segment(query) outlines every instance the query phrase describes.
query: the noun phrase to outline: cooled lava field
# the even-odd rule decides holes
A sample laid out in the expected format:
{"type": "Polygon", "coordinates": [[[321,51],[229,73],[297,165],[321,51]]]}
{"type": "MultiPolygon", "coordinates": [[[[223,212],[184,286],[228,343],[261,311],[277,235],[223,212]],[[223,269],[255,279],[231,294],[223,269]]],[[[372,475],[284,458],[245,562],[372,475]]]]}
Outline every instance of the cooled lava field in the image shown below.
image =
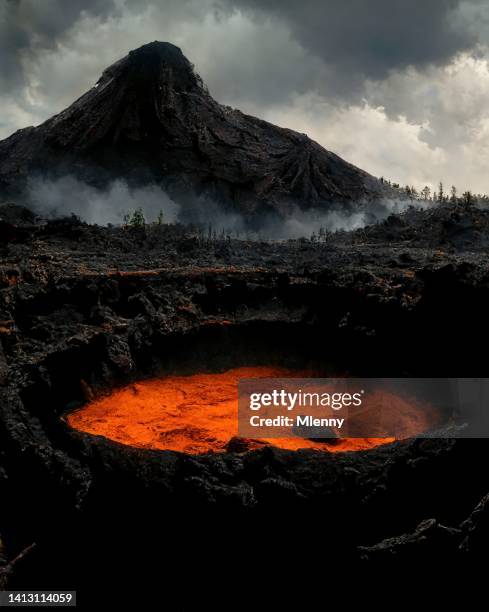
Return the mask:
{"type": "Polygon", "coordinates": [[[42,220],[18,205],[1,206],[0,381],[0,488],[2,500],[3,583],[13,588],[29,587],[90,589],[110,581],[143,584],[162,578],[175,585],[198,575],[204,564],[228,563],[230,573],[250,550],[261,567],[278,555],[299,554],[307,542],[352,564],[373,566],[393,558],[418,563],[455,562],[477,558],[484,546],[488,528],[489,484],[484,468],[488,446],[486,440],[450,438],[441,428],[425,439],[410,438],[382,444],[284,448],[231,436],[219,439],[219,445],[168,450],[158,431],[145,441],[137,439],[137,427],[118,438],[76,428],[71,418],[92,403],[151,380],[177,377],[185,395],[185,376],[197,387],[205,376],[218,377],[239,368],[283,368],[355,376],[487,376],[487,364],[481,356],[489,338],[489,258],[487,251],[489,212],[449,204],[422,211],[413,209],[361,230],[329,234],[321,240],[257,241],[208,236],[189,227],[153,224],[142,227],[97,227],[72,218],[42,220]]]}

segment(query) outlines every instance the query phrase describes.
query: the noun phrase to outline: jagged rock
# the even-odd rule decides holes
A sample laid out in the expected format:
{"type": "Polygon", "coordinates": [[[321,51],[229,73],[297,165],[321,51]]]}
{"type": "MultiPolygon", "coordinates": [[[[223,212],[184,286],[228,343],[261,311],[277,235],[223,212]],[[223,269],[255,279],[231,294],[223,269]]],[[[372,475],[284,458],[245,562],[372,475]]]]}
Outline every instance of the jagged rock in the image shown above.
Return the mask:
{"type": "Polygon", "coordinates": [[[428,555],[432,558],[446,561],[446,554],[454,555],[461,533],[460,529],[447,527],[438,523],[436,519],[426,519],[419,524],[413,532],[396,537],[386,539],[372,546],[362,546],[358,548],[362,560],[384,560],[391,557],[409,559],[416,558],[426,563],[428,555]]]}
{"type": "Polygon", "coordinates": [[[249,439],[237,436],[230,439],[226,447],[227,452],[234,453],[241,453],[246,452],[250,450],[255,450],[264,446],[268,444],[267,442],[263,442],[258,440],[249,439]]]}
{"type": "Polygon", "coordinates": [[[107,359],[112,364],[121,372],[128,373],[132,370],[134,365],[130,349],[128,343],[124,338],[116,335],[112,335],[108,337],[107,350],[107,359]]]}
{"type": "Polygon", "coordinates": [[[466,534],[460,545],[460,550],[465,553],[476,556],[486,552],[487,547],[487,543],[489,532],[489,493],[482,498],[482,499],[470,515],[460,526],[463,533],[466,534]]]}

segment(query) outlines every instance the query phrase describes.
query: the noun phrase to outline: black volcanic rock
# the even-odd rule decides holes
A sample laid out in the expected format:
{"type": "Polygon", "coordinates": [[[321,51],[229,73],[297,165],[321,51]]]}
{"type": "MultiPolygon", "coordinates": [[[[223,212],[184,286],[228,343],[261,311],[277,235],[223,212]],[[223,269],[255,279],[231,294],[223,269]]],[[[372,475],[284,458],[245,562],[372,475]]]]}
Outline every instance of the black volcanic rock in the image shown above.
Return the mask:
{"type": "MultiPolygon", "coordinates": [[[[193,455],[131,447],[70,429],[62,415],[119,385],[164,372],[215,372],[242,365],[277,363],[287,368],[317,359],[336,374],[396,376],[487,376],[487,364],[474,349],[474,338],[483,347],[489,340],[489,251],[485,245],[458,250],[442,245],[444,221],[460,210],[447,206],[428,211],[407,211],[411,233],[387,234],[399,224],[380,224],[357,233],[334,234],[324,243],[305,241],[267,242],[201,238],[180,253],[177,244],[195,239],[194,230],[174,225],[150,226],[144,238],[124,228],[89,226],[74,219],[50,220],[26,229],[31,236],[4,244],[0,273],[0,493],[3,504],[0,529],[6,552],[4,568],[0,554],[0,585],[21,590],[56,583],[75,585],[84,601],[100,601],[100,592],[116,593],[121,582],[148,593],[157,584],[159,600],[176,574],[183,575],[186,585],[195,583],[206,566],[214,577],[223,567],[240,576],[252,566],[245,552],[250,551],[257,575],[267,576],[276,559],[310,559],[315,551],[333,551],[335,563],[350,578],[359,557],[377,573],[383,562],[406,561],[412,571],[428,576],[433,566],[477,561],[487,548],[488,518],[487,439],[454,440],[443,437],[401,441],[361,452],[286,451],[234,437],[223,454],[193,455]],[[216,255],[218,245],[229,245],[229,253],[216,255]],[[12,563],[24,551],[29,551],[23,563],[12,563]]],[[[481,233],[488,233],[489,213],[475,208],[465,212],[481,233]]]]}
{"type": "Polygon", "coordinates": [[[22,129],[0,143],[0,189],[7,193],[19,192],[30,175],[57,176],[73,174],[92,184],[102,185],[119,176],[135,184],[157,181],[181,204],[189,196],[202,195],[243,213],[272,211],[287,214],[296,206],[306,209],[344,206],[360,200],[371,200],[386,194],[390,189],[378,180],[326,150],[303,134],[279,127],[219,104],[210,96],[206,88],[178,47],[168,43],[154,42],[137,49],[105,70],[97,84],[68,108],[39,126],[22,129]]]}

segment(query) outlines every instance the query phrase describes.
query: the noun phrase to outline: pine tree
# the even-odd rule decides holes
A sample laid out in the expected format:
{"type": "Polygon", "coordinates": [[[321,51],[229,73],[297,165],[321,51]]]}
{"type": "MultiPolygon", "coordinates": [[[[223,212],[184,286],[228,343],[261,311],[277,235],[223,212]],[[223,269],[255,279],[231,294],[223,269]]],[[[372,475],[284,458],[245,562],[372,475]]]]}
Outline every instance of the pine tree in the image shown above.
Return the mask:
{"type": "Polygon", "coordinates": [[[422,195],[424,200],[426,201],[430,199],[431,191],[430,187],[429,186],[425,186],[422,190],[421,193],[422,195]]]}
{"type": "Polygon", "coordinates": [[[132,227],[136,227],[140,228],[145,226],[146,222],[144,214],[142,207],[138,207],[133,213],[129,222],[132,227]]]}
{"type": "Polygon", "coordinates": [[[474,197],[470,189],[462,194],[462,198],[465,205],[465,206],[469,207],[473,205],[475,201],[474,197]]]}
{"type": "Polygon", "coordinates": [[[438,196],[438,202],[441,203],[444,201],[444,196],[443,183],[441,182],[439,183],[438,196]]]}
{"type": "Polygon", "coordinates": [[[457,190],[455,186],[453,184],[451,188],[451,193],[450,200],[452,203],[456,203],[457,201],[457,190]]]}

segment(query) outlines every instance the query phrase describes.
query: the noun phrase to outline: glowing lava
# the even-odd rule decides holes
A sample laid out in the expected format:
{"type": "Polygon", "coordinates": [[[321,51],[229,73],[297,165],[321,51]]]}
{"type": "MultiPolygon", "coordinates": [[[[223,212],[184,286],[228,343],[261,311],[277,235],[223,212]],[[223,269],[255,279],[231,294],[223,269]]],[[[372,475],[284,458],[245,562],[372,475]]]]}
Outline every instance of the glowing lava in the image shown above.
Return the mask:
{"type": "MultiPolygon", "coordinates": [[[[96,400],[67,416],[67,421],[71,427],[84,432],[105,437],[123,444],[141,448],[177,451],[194,454],[225,451],[230,440],[237,435],[237,386],[239,378],[278,377],[300,376],[305,374],[276,367],[240,367],[221,373],[172,376],[143,380],[117,390],[109,395],[96,400]]],[[[322,441],[299,438],[259,440],[281,448],[293,450],[306,448],[334,452],[367,449],[394,441],[394,438],[354,438],[344,439],[333,445],[322,441]]],[[[400,397],[392,396],[396,418],[402,420],[406,436],[419,434],[435,423],[425,412],[416,411],[416,407],[400,397]]]]}

